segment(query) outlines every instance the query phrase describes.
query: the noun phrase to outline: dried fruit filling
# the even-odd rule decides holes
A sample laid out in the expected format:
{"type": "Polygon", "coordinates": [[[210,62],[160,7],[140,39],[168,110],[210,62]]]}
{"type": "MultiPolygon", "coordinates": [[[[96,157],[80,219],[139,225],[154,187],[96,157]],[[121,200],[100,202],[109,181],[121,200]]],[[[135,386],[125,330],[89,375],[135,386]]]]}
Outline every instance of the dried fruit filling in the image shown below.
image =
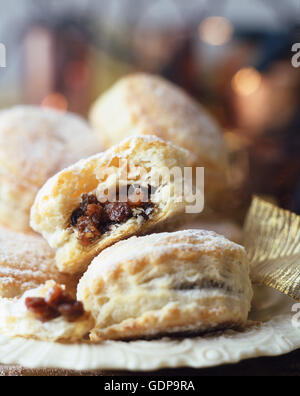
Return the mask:
{"type": "Polygon", "coordinates": [[[152,190],[151,185],[147,188],[142,188],[139,186],[128,186],[126,194],[126,202],[122,202],[120,192],[116,202],[100,203],[95,195],[91,194],[82,194],[80,207],[73,212],[71,218],[71,224],[78,232],[78,239],[83,246],[87,246],[93,243],[104,234],[108,231],[110,226],[124,223],[131,218],[141,216],[143,216],[145,220],[148,220],[153,211],[154,207],[149,198],[152,190]]]}
{"type": "Polygon", "coordinates": [[[39,297],[30,297],[26,298],[25,302],[26,308],[36,316],[36,318],[42,322],[47,322],[55,319],[62,316],[63,317],[70,322],[74,322],[85,314],[84,308],[82,303],[75,300],[71,297],[63,290],[61,286],[57,285],[50,289],[50,290],[45,298],[39,297]]]}

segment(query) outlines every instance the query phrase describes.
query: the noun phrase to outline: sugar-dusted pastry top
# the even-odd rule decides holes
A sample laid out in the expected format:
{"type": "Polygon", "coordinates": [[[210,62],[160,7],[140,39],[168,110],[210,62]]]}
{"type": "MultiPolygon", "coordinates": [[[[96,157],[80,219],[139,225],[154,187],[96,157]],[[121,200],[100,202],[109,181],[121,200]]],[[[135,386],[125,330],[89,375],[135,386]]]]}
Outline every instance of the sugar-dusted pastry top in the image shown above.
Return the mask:
{"type": "MultiPolygon", "coordinates": [[[[53,288],[60,286],[53,281],[49,281],[35,289],[30,290],[24,293],[22,297],[12,299],[0,298],[0,334],[12,337],[20,337],[45,341],[54,342],[58,341],[71,342],[82,341],[89,332],[93,325],[93,320],[87,312],[81,311],[70,320],[70,316],[62,315],[43,303],[44,299],[48,297],[49,293],[52,293],[53,288]],[[45,315],[48,314],[48,319],[45,315]]],[[[60,306],[59,309],[66,309],[66,307],[60,306]]]]}
{"type": "Polygon", "coordinates": [[[127,76],[119,81],[107,92],[103,94],[93,106],[90,116],[91,123],[98,132],[107,147],[118,143],[126,137],[141,134],[154,134],[189,150],[195,156],[189,160],[196,166],[205,166],[223,171],[227,164],[227,151],[220,127],[216,123],[203,107],[189,96],[181,89],[161,77],[143,73],[138,73],[127,76]]]}
{"type": "Polygon", "coordinates": [[[101,146],[86,122],[77,115],[69,113],[65,113],[51,109],[29,106],[19,106],[0,111],[0,169],[4,170],[18,178],[23,182],[27,182],[40,188],[47,180],[51,176],[67,166],[81,159],[101,151],[101,146]]]}
{"type": "Polygon", "coordinates": [[[210,216],[204,216],[201,218],[195,219],[192,221],[185,224],[180,227],[181,230],[195,229],[213,231],[219,234],[224,236],[228,239],[236,243],[241,244],[243,240],[243,232],[242,227],[235,222],[231,220],[223,218],[219,216],[212,215],[210,216]]]}
{"type": "Polygon", "coordinates": [[[21,296],[24,292],[37,287],[49,280],[54,280],[61,284],[65,284],[68,290],[73,296],[76,292],[78,277],[75,277],[59,273],[55,264],[55,253],[41,237],[37,235],[27,235],[7,230],[7,229],[0,227],[0,297],[12,298],[21,296]]]}
{"type": "Polygon", "coordinates": [[[173,233],[152,234],[144,237],[134,237],[111,246],[96,257],[81,280],[78,287],[78,299],[83,302],[86,310],[91,312],[96,322],[95,328],[91,331],[91,339],[96,342],[105,339],[127,339],[160,336],[164,334],[191,333],[205,332],[219,328],[233,327],[245,324],[247,320],[252,297],[252,289],[249,274],[249,266],[244,248],[213,232],[197,230],[189,230],[173,233]]]}
{"type": "Polygon", "coordinates": [[[194,252],[197,254],[192,258],[197,262],[199,252],[212,255],[231,254],[233,258],[245,257],[245,249],[241,246],[232,242],[223,236],[212,231],[202,230],[194,230],[190,229],[171,233],[163,233],[153,234],[141,237],[134,237],[118,243],[103,251],[94,261],[85,277],[96,278],[99,274],[104,277],[112,275],[121,268],[129,266],[133,260],[146,259],[142,262],[145,266],[152,257],[161,257],[161,261],[157,264],[154,260],[155,265],[163,264],[164,254],[169,252],[175,257],[194,252]],[[101,261],[101,265],[96,264],[101,261]]]}
{"type": "Polygon", "coordinates": [[[192,191],[192,186],[187,185],[184,192],[175,188],[176,181],[170,176],[173,169],[178,169],[183,177],[188,157],[188,152],[170,143],[164,141],[154,136],[139,136],[127,139],[118,145],[105,152],[81,161],[62,171],[48,181],[40,191],[32,208],[31,217],[31,225],[34,230],[42,234],[49,244],[57,251],[56,258],[59,269],[65,273],[83,272],[94,257],[107,247],[121,240],[137,234],[143,234],[157,227],[168,227],[181,220],[188,204],[186,199],[192,191]],[[147,192],[146,207],[139,203],[121,202],[116,195],[112,201],[109,195],[103,203],[103,194],[114,190],[120,195],[120,188],[130,191],[136,186],[147,192]],[[160,176],[162,169],[164,173],[160,176]]]}
{"type": "Polygon", "coordinates": [[[30,232],[29,221],[29,213],[36,194],[41,186],[53,175],[65,167],[81,159],[102,151],[99,140],[84,120],[78,116],[49,109],[31,106],[19,106],[0,111],[0,224],[17,231],[30,232]]]}

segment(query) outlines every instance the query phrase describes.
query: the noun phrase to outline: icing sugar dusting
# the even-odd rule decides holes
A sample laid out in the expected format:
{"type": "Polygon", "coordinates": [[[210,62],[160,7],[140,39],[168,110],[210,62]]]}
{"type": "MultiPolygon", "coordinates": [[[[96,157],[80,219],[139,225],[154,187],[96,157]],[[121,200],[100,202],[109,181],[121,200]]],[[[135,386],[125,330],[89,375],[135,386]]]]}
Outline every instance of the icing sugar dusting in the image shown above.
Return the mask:
{"type": "Polygon", "coordinates": [[[71,114],[65,114],[61,112],[53,110],[30,106],[18,106],[11,109],[0,111],[0,147],[5,147],[5,150],[0,151],[0,164],[9,172],[16,175],[22,180],[27,180],[33,184],[40,186],[51,176],[68,165],[101,151],[100,144],[86,122],[78,116],[71,114]]]}
{"type": "Polygon", "coordinates": [[[10,231],[0,227],[0,296],[9,298],[18,296],[24,293],[24,291],[29,290],[42,284],[49,280],[54,280],[62,284],[66,284],[72,288],[75,286],[75,280],[69,276],[60,274],[56,268],[55,261],[55,257],[54,253],[47,244],[41,237],[33,235],[27,235],[10,231]]]}
{"type": "Polygon", "coordinates": [[[104,274],[108,271],[112,270],[123,260],[128,260],[136,258],[140,256],[147,256],[155,254],[161,254],[169,252],[171,248],[183,251],[200,251],[204,253],[219,250],[230,250],[244,253],[245,249],[241,246],[230,241],[223,236],[211,231],[201,230],[186,230],[173,233],[168,233],[154,234],[142,237],[133,237],[127,240],[120,242],[104,251],[93,261],[92,265],[97,266],[100,262],[98,272],[104,274]]]}

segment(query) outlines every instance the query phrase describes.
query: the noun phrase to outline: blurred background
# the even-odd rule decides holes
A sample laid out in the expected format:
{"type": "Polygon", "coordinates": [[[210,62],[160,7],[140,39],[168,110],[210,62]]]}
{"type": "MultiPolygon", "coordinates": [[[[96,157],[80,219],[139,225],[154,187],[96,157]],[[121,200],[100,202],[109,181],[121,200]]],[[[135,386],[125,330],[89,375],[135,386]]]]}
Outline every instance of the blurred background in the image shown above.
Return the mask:
{"type": "Polygon", "coordinates": [[[222,126],[231,152],[231,170],[230,178],[234,192],[232,200],[232,212],[247,205],[253,193],[259,194],[284,207],[300,213],[300,126],[299,101],[300,69],[292,66],[292,43],[299,43],[300,1],[296,0],[220,0],[40,0],[0,0],[0,41],[7,47],[7,69],[0,69],[0,108],[19,103],[35,104],[73,111],[87,116],[91,103],[120,77],[134,71],[145,71],[160,74],[183,87],[212,112],[222,126]]]}

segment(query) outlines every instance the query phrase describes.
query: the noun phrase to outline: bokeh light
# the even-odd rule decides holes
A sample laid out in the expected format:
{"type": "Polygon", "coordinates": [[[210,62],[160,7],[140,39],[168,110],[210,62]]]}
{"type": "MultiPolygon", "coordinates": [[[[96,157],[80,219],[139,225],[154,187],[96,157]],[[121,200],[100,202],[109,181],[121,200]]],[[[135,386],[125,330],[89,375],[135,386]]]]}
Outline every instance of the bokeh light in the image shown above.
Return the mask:
{"type": "Polygon", "coordinates": [[[57,92],[53,92],[55,93],[51,93],[44,98],[41,104],[42,107],[54,108],[54,109],[66,112],[68,108],[68,102],[65,96],[57,92]]]}
{"type": "Polygon", "coordinates": [[[251,67],[247,67],[249,68],[244,68],[238,71],[234,76],[232,80],[232,88],[235,93],[242,96],[248,96],[256,92],[260,88],[262,81],[262,77],[260,73],[255,69],[251,67]]]}
{"type": "Polygon", "coordinates": [[[233,26],[229,20],[225,18],[221,17],[210,17],[202,21],[199,27],[199,33],[201,40],[208,44],[216,46],[224,45],[230,41],[233,35],[234,30],[233,26]]]}

